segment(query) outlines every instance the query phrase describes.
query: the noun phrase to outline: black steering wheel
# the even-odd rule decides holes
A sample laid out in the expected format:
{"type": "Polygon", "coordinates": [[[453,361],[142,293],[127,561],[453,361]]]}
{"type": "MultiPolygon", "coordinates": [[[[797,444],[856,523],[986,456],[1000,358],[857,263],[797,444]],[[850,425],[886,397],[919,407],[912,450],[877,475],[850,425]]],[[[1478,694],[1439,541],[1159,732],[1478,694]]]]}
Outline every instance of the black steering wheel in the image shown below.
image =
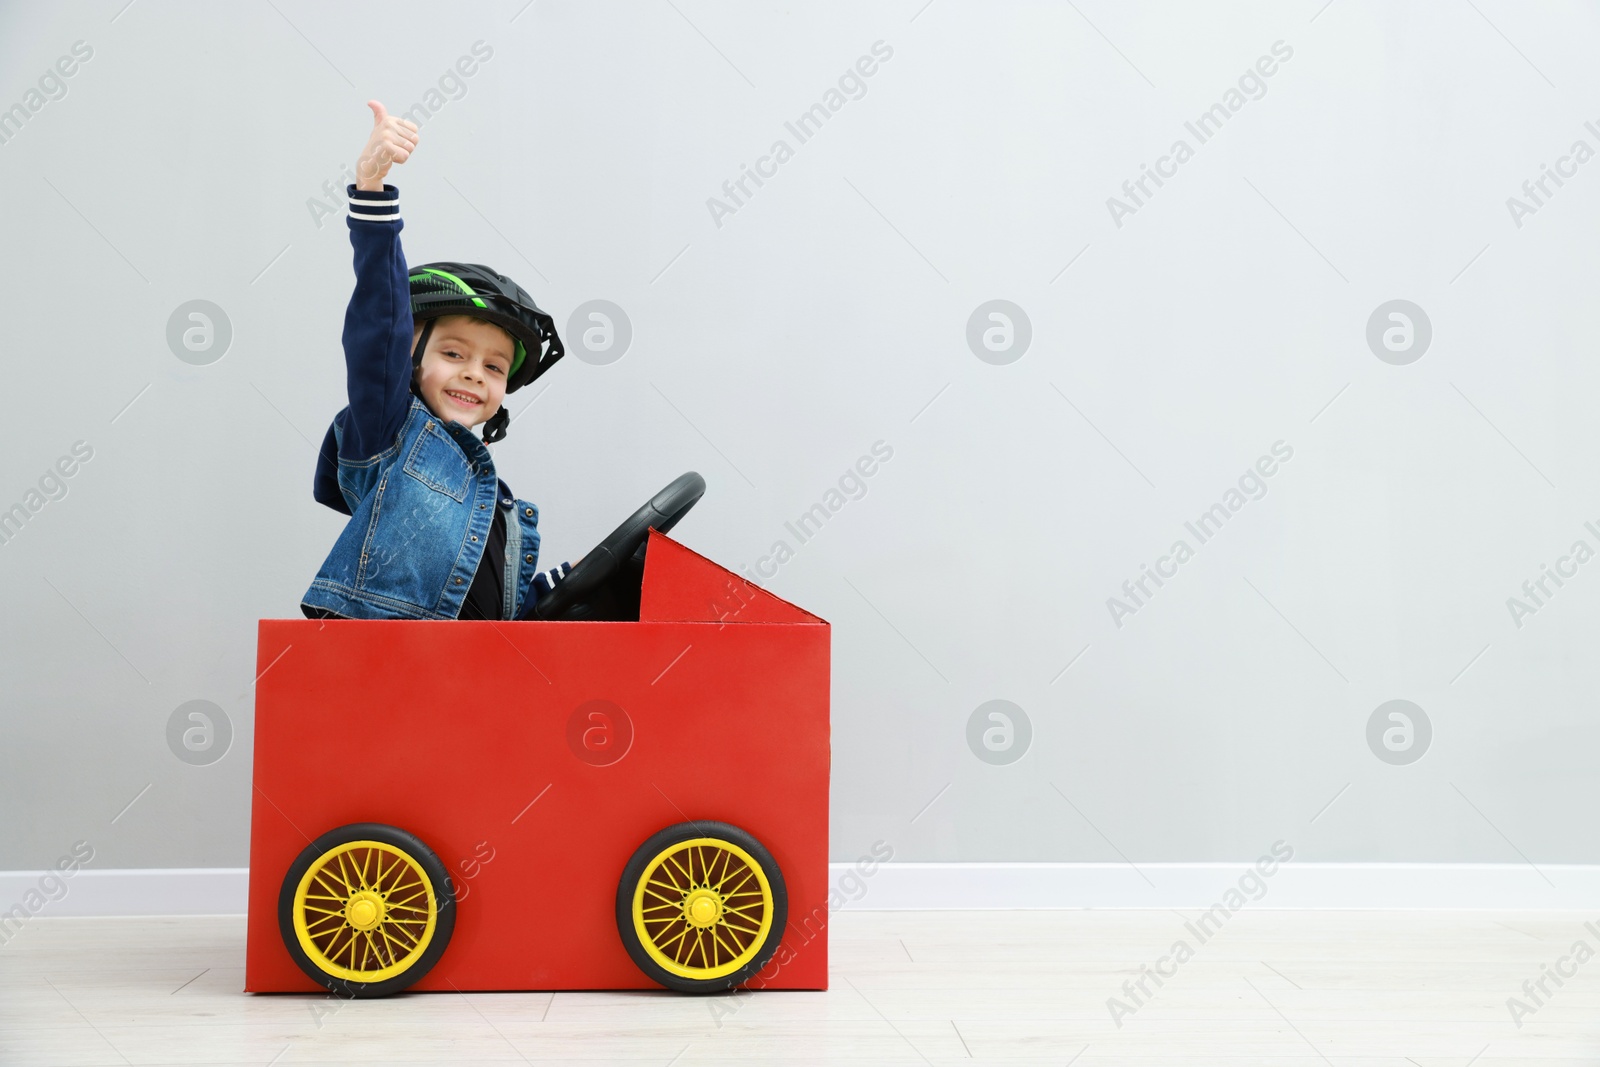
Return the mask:
{"type": "Polygon", "coordinates": [[[650,528],[668,533],[705,493],[706,483],[698,473],[691,471],[679,476],[654,496],[582,558],[553,589],[535,602],[530,618],[548,620],[638,621],[644,562],[650,528]]]}

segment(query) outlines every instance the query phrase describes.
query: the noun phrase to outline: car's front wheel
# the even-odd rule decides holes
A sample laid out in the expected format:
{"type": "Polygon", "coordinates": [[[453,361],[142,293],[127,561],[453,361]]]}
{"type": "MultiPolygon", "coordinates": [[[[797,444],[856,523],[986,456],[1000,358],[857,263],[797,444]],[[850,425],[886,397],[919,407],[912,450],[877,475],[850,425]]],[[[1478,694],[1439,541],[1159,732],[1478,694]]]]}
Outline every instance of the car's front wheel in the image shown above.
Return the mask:
{"type": "Polygon", "coordinates": [[[625,866],[617,894],[616,913],[619,932],[627,952],[644,973],[662,985],[681,992],[716,992],[735,987],[763,968],[777,951],[787,920],[787,896],[781,871],[768,850],[751,833],[722,822],[689,822],[664,828],[641,845],[625,866]]]}

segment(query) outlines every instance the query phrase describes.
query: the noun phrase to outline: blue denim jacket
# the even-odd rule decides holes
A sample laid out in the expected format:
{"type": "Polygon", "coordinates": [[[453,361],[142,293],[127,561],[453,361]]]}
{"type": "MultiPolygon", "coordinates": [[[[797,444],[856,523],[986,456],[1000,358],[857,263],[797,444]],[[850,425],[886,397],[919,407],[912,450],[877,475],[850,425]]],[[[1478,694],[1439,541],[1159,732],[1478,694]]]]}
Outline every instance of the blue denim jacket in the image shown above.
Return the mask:
{"type": "Polygon", "coordinates": [[[413,319],[410,307],[408,272],[401,246],[398,189],[386,184],[382,193],[360,191],[349,185],[350,214],[348,220],[357,282],[345,318],[343,338],[350,403],[333,419],[320,453],[312,493],[318,501],[351,517],[302,599],[302,608],[322,608],[357,619],[456,619],[484,552],[496,506],[507,510],[503,619],[521,613],[536,572],[540,539],[537,506],[517,499],[498,477],[487,446],[469,428],[436,417],[411,387],[413,319]]]}

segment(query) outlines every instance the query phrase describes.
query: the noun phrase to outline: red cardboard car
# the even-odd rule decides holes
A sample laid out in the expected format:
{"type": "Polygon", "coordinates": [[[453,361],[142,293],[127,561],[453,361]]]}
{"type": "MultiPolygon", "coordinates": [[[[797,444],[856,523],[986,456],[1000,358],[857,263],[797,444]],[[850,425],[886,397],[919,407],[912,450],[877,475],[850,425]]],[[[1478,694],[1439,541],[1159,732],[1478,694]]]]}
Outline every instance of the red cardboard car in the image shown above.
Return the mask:
{"type": "Polygon", "coordinates": [[[670,989],[691,992],[750,986],[818,990],[827,988],[827,811],[829,787],[830,625],[682,546],[658,528],[647,528],[636,620],[453,621],[265,619],[259,622],[245,990],[379,996],[407,988],[426,991],[670,989]]]}

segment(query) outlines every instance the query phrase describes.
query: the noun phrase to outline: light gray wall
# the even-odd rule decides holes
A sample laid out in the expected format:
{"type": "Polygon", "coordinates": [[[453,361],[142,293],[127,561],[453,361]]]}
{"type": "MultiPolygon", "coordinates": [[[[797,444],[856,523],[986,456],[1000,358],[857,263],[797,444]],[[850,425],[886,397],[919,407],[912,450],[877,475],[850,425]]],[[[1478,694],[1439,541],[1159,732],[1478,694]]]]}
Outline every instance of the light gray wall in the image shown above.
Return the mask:
{"type": "Polygon", "coordinates": [[[1589,561],[1533,614],[1516,620],[1506,601],[1580,539],[1600,550],[1595,357],[1600,161],[1589,162],[1520,221],[1506,201],[1580,139],[1600,149],[1599,19],[1591,6],[1361,2],[1186,4],[899,2],[891,4],[559,4],[108,3],[0,6],[0,106],[11,107],[80,39],[94,53],[0,150],[0,262],[6,379],[0,507],[12,506],[79,440],[94,454],[0,551],[0,868],[43,867],[86,838],[105,868],[245,864],[256,619],[298,616],[297,601],[344,521],[310,498],[314,445],[344,399],[340,331],[352,277],[343,210],[318,227],[306,203],[351,163],[370,128],[367,97],[405,111],[481,39],[494,53],[424,128],[415,160],[398,168],[407,258],[487,261],[520,280],[564,324],[583,301],[613,300],[633,323],[631,348],[609,366],[568,359],[494,454],[504,479],[543,508],[546,560],[574,559],[676,473],[699,469],[711,488],[675,536],[734,569],[752,568],[778,538],[797,550],[765,583],[834,623],[833,856],[850,860],[882,838],[901,860],[1251,860],[1282,837],[1301,859],[1594,863],[1598,562],[1589,561]],[[220,761],[189,766],[168,746],[168,720],[196,699],[219,706],[237,735],[220,761]],[[233,337],[220,361],[191,366],[168,347],[168,318],[196,298],[221,307],[233,337]],[[1368,719],[1396,698],[1422,707],[1433,731],[1422,759],[1392,766],[1368,746],[1368,719]],[[1022,759],[994,766],[968,745],[968,720],[991,699],[1023,708],[1033,733],[1022,759]],[[1033,338],[1020,360],[991,364],[968,347],[968,318],[996,298],[1022,308],[1033,338]],[[1368,318],[1396,298],[1421,307],[1433,336],[1420,360],[1390,364],[1368,346],[1368,318]],[[894,454],[805,545],[785,529],[881,439],[894,454]],[[807,144],[784,129],[880,40],[894,52],[807,144]],[[1206,544],[1185,529],[1279,441],[1292,453],[1206,544]],[[1185,129],[1280,41],[1293,53],[1205,144],[1185,129]],[[782,138],[795,154],[719,225],[706,201],[782,138]],[[1115,620],[1107,601],[1183,538],[1195,554],[1133,614],[1115,620]],[[1106,201],[1183,138],[1195,153],[1134,212],[1115,221],[1106,201]]]}

